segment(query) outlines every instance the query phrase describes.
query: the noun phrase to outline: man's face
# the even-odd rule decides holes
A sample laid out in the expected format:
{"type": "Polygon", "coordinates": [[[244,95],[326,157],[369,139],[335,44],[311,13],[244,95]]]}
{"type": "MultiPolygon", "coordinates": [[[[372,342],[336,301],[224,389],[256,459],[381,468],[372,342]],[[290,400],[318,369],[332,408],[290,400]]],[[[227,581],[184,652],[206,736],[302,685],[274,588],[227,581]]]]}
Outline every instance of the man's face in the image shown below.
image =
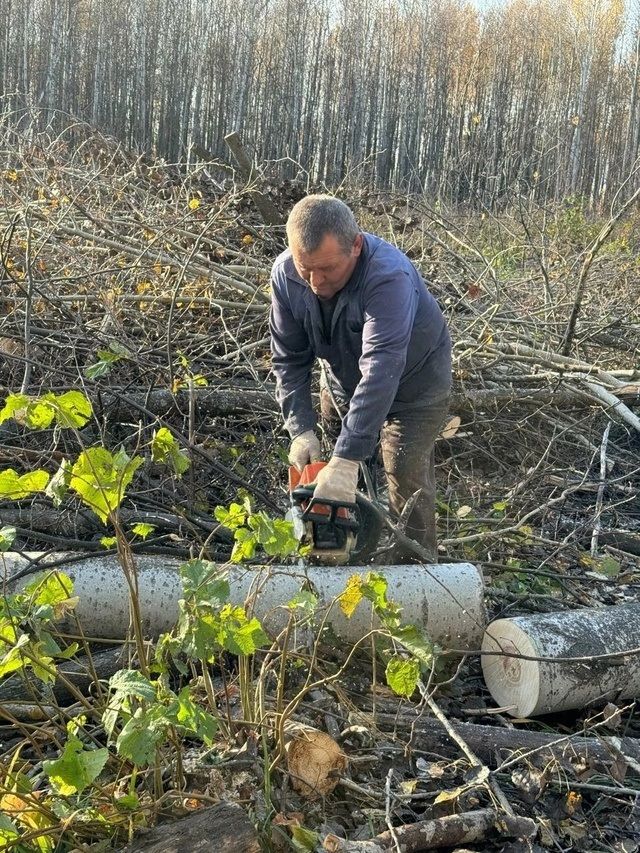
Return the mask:
{"type": "Polygon", "coordinates": [[[293,237],[290,241],[290,247],[295,267],[300,276],[307,282],[311,290],[321,299],[330,299],[346,285],[353,272],[362,249],[363,235],[358,234],[350,251],[346,252],[334,235],[327,234],[317,249],[311,253],[303,252],[293,237]]]}

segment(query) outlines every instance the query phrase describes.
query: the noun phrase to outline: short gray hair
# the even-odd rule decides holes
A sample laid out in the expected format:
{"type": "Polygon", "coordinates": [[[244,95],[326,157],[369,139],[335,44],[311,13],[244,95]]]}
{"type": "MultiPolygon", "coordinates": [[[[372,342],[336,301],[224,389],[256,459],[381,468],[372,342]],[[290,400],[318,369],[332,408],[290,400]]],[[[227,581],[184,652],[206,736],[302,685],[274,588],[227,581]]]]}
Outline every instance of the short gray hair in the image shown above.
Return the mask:
{"type": "Polygon", "coordinates": [[[344,202],[330,195],[314,194],[304,198],[294,206],[288,218],[286,227],[289,243],[293,237],[303,251],[308,253],[316,251],[327,234],[335,236],[344,252],[349,253],[360,230],[352,211],[344,202]]]}

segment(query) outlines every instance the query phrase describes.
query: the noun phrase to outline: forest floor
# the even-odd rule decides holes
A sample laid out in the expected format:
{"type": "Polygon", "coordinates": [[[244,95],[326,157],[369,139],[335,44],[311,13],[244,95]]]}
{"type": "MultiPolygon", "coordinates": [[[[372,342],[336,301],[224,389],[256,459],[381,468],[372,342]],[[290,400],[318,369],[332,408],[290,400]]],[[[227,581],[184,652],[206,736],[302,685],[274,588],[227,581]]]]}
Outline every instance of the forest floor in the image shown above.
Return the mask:
{"type": "MultiPolygon", "coordinates": [[[[105,687],[61,695],[52,690],[52,670],[64,654],[101,653],[105,645],[58,635],[51,611],[34,613],[35,592],[28,601],[7,594],[1,616],[7,653],[0,667],[5,680],[28,679],[28,693],[9,703],[0,680],[0,850],[119,850],[136,830],[225,801],[241,804],[266,850],[396,849],[392,835],[371,848],[356,845],[389,829],[488,808],[535,819],[536,837],[514,840],[494,826],[456,847],[478,851],[571,850],[628,852],[640,850],[640,751],[640,719],[633,701],[607,696],[608,703],[525,720],[496,707],[482,679],[479,653],[469,654],[456,669],[435,653],[433,671],[411,698],[401,698],[386,686],[368,651],[312,644],[312,650],[259,643],[238,660],[223,643],[211,665],[192,656],[181,670],[157,655],[130,694],[105,687]],[[292,702],[290,720],[328,733],[348,758],[323,793],[298,788],[287,769],[277,719],[283,702],[292,702]],[[428,738],[437,708],[447,721],[502,728],[514,746],[466,751],[453,740],[428,738]],[[123,742],[142,712],[146,729],[160,733],[143,756],[123,742]],[[520,733],[548,733],[557,740],[550,752],[518,754],[520,733]],[[580,736],[608,749],[605,758],[574,744],[580,736]],[[115,708],[120,716],[107,739],[104,715],[115,708]],[[165,709],[155,730],[145,715],[151,706],[165,709]],[[307,654],[323,675],[310,688],[307,654]],[[9,656],[22,635],[31,653],[9,656]],[[49,765],[63,754],[66,770],[49,765]],[[198,717],[198,701],[214,721],[198,717]]],[[[5,409],[0,414],[0,467],[24,476],[37,469],[59,479],[80,450],[96,446],[144,460],[107,525],[71,490],[24,484],[24,495],[0,484],[0,550],[116,556],[155,555],[227,564],[233,537],[216,522],[215,509],[237,503],[272,519],[287,511],[286,441],[275,406],[268,350],[269,269],[284,244],[283,228],[262,222],[247,186],[208,162],[184,170],[135,155],[94,133],[73,139],[27,138],[5,126],[0,147],[6,167],[0,174],[0,392],[37,400],[75,390],[91,401],[92,417],[68,430],[57,420],[35,426],[5,409]],[[162,428],[170,435],[164,457],[156,441],[162,428]]],[[[637,209],[589,213],[578,198],[546,209],[520,198],[500,213],[445,210],[425,201],[346,186],[339,190],[365,228],[398,244],[419,267],[447,315],[454,343],[454,392],[450,423],[437,445],[438,515],[441,562],[470,561],[484,572],[488,618],[634,603],[640,588],[640,423],[634,413],[640,404],[640,232],[637,209]]],[[[259,172],[254,183],[283,215],[309,190],[304,180],[276,182],[259,172]]],[[[246,553],[246,565],[283,559],[246,553]]]]}

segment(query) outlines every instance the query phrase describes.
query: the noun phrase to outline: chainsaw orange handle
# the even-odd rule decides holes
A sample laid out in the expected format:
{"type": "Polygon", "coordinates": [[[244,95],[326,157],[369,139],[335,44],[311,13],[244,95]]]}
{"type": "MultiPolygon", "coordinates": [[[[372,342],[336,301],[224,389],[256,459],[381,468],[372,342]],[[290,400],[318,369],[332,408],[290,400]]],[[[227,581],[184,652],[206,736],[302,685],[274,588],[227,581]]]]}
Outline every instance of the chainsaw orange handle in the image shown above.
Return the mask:
{"type": "Polygon", "coordinates": [[[323,461],[319,461],[307,464],[301,472],[294,466],[290,466],[288,474],[289,482],[289,491],[291,492],[299,485],[310,485],[316,482],[318,473],[325,467],[327,463],[323,461]]]}

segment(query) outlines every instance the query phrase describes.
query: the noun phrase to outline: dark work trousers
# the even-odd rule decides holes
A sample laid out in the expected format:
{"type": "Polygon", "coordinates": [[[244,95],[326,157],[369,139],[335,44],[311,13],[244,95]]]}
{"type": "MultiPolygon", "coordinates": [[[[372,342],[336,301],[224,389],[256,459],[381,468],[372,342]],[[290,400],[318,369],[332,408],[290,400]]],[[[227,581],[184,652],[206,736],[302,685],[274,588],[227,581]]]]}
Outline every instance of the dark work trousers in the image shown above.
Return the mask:
{"type": "MultiPolygon", "coordinates": [[[[421,491],[406,522],[405,533],[426,548],[433,562],[437,562],[437,548],[435,514],[436,489],[434,451],[435,442],[443,426],[449,407],[449,397],[428,407],[411,409],[388,417],[382,427],[380,437],[381,454],[388,485],[390,515],[395,519],[399,519],[407,502],[416,492],[421,491]]],[[[328,435],[335,440],[340,428],[340,417],[334,406],[328,391],[324,387],[321,391],[321,410],[323,425],[328,435]]],[[[416,556],[396,545],[388,558],[390,564],[414,561],[416,556]]]]}

